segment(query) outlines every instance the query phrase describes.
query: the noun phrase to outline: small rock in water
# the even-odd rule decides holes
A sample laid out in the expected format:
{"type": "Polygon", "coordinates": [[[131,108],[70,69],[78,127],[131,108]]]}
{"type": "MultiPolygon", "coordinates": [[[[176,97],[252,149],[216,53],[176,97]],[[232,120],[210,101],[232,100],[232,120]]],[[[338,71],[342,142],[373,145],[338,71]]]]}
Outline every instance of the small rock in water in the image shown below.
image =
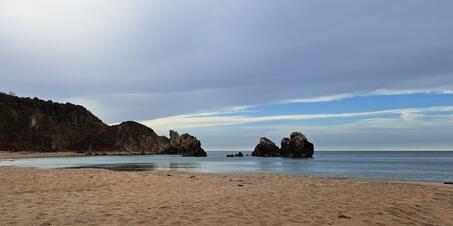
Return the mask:
{"type": "Polygon", "coordinates": [[[235,157],[243,157],[244,156],[242,152],[238,152],[240,153],[235,154],[235,157]]]}
{"type": "Polygon", "coordinates": [[[453,182],[444,182],[444,184],[453,185],[453,182]]]}
{"type": "Polygon", "coordinates": [[[227,157],[244,157],[243,153],[241,152],[239,152],[235,154],[229,154],[225,156],[227,157]]]}

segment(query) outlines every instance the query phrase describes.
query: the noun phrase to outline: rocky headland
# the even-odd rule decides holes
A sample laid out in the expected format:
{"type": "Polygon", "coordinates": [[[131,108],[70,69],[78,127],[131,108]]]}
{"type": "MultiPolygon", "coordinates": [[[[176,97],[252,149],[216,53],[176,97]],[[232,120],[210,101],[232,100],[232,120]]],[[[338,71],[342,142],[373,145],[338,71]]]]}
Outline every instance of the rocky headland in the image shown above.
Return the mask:
{"type": "Polygon", "coordinates": [[[260,142],[256,146],[253,152],[252,151],[252,156],[263,157],[313,157],[314,151],[314,145],[309,141],[305,135],[300,132],[292,132],[289,138],[283,138],[281,142],[281,148],[278,147],[274,142],[269,139],[265,137],[260,138],[260,142]]]}
{"type": "Polygon", "coordinates": [[[111,126],[106,124],[82,106],[69,103],[64,104],[41,100],[37,98],[22,98],[11,95],[0,93],[0,151],[55,152],[101,153],[105,152],[112,153],[149,154],[174,154],[186,156],[207,156],[206,152],[201,147],[201,142],[196,138],[188,134],[179,135],[176,131],[170,131],[170,138],[159,136],[150,128],[139,123],[130,121],[111,126]]]}

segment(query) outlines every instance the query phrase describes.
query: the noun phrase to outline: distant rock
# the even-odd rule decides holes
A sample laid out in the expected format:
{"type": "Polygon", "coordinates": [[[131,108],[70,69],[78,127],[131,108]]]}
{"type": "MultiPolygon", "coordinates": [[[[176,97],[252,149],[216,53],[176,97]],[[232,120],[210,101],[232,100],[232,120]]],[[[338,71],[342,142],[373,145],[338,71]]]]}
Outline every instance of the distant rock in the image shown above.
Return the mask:
{"type": "Polygon", "coordinates": [[[63,104],[46,101],[35,98],[21,98],[14,96],[0,93],[0,151],[62,152],[67,151],[86,153],[92,155],[98,155],[104,153],[139,154],[165,154],[169,153],[187,156],[206,156],[206,152],[201,147],[200,141],[188,134],[179,135],[174,131],[170,133],[171,138],[159,136],[150,128],[136,122],[129,121],[112,126],[107,125],[82,106],[69,103],[63,104]]]}
{"type": "Polygon", "coordinates": [[[307,137],[303,134],[299,132],[295,132],[291,133],[290,138],[283,138],[281,142],[281,156],[288,157],[312,157],[314,153],[314,145],[310,142],[308,141],[307,137]]]}
{"type": "Polygon", "coordinates": [[[259,144],[257,144],[253,152],[252,151],[252,156],[265,157],[276,157],[280,156],[280,149],[276,146],[274,142],[265,137],[261,137],[260,140],[259,144]]]}
{"type": "Polygon", "coordinates": [[[308,141],[307,137],[303,134],[299,132],[294,132],[290,134],[290,138],[283,138],[281,142],[281,148],[277,147],[274,142],[264,137],[260,139],[260,143],[256,146],[251,156],[266,157],[312,157],[314,154],[314,145],[308,141]]]}
{"type": "Polygon", "coordinates": [[[185,156],[196,156],[203,157],[207,156],[206,152],[201,148],[201,143],[197,138],[186,133],[184,134],[180,135],[175,131],[171,130],[170,133],[170,150],[171,150],[177,153],[174,154],[179,154],[185,156]]]}
{"type": "Polygon", "coordinates": [[[235,154],[227,154],[226,157],[244,157],[244,156],[242,152],[239,152],[235,154]]]}

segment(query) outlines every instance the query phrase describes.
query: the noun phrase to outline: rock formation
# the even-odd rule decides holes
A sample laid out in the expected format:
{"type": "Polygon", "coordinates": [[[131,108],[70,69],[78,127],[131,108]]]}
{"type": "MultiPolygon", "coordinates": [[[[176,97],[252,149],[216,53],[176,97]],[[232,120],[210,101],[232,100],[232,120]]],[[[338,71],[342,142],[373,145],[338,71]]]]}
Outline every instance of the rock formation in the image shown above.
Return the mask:
{"type": "Polygon", "coordinates": [[[130,153],[153,154],[160,154],[169,145],[151,129],[137,122],[127,121],[116,125],[104,127],[97,131],[95,131],[96,136],[92,136],[86,140],[90,145],[88,149],[95,152],[98,151],[109,152],[109,150],[117,150],[130,153]]]}
{"type": "Polygon", "coordinates": [[[206,152],[201,148],[201,144],[199,140],[187,133],[180,135],[175,131],[171,130],[170,133],[170,140],[169,138],[170,143],[169,148],[170,152],[173,152],[175,149],[177,154],[181,154],[184,156],[207,156],[206,152]]]}
{"type": "Polygon", "coordinates": [[[305,135],[299,132],[295,132],[291,133],[290,138],[283,138],[281,142],[281,156],[288,157],[312,157],[314,153],[314,145],[310,142],[308,140],[305,135]]]}
{"type": "Polygon", "coordinates": [[[129,121],[113,126],[107,125],[82,106],[74,105],[70,103],[62,104],[30,98],[22,98],[0,93],[0,151],[25,151],[44,152],[71,151],[85,153],[119,153],[142,154],[176,154],[186,156],[206,156],[206,152],[201,147],[200,141],[188,134],[179,135],[173,131],[170,139],[166,137],[160,137],[150,128],[138,123],[129,121]]]}
{"type": "Polygon", "coordinates": [[[227,157],[244,157],[244,154],[241,152],[239,152],[235,154],[229,154],[225,156],[227,157]]]}
{"type": "Polygon", "coordinates": [[[280,151],[278,147],[276,146],[274,142],[265,137],[261,137],[260,140],[259,144],[257,144],[253,152],[252,151],[252,156],[267,157],[276,157],[280,156],[280,151]]]}
{"type": "Polygon", "coordinates": [[[314,153],[314,145],[308,141],[307,137],[303,134],[299,132],[294,132],[290,134],[290,138],[283,138],[281,142],[281,147],[280,149],[270,140],[264,137],[260,139],[260,143],[256,146],[254,152],[253,150],[252,156],[265,157],[279,157],[277,156],[286,157],[312,157],[314,153]]]}

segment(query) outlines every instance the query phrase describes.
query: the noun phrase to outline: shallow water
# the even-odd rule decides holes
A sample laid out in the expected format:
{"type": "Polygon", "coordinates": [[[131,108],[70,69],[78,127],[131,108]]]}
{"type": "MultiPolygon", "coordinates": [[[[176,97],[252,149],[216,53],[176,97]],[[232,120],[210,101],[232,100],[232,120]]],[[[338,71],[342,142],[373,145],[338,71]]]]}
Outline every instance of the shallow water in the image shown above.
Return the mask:
{"type": "Polygon", "coordinates": [[[315,157],[311,159],[273,158],[246,157],[240,158],[228,158],[224,157],[235,152],[208,152],[208,157],[204,158],[186,157],[163,155],[109,156],[50,157],[24,158],[18,158],[9,160],[1,160],[0,165],[10,165],[24,167],[53,168],[103,168],[117,170],[172,170],[186,172],[231,173],[239,172],[244,173],[262,172],[296,174],[331,177],[394,180],[421,181],[443,182],[448,181],[453,181],[453,152],[316,152],[315,157]]]}

